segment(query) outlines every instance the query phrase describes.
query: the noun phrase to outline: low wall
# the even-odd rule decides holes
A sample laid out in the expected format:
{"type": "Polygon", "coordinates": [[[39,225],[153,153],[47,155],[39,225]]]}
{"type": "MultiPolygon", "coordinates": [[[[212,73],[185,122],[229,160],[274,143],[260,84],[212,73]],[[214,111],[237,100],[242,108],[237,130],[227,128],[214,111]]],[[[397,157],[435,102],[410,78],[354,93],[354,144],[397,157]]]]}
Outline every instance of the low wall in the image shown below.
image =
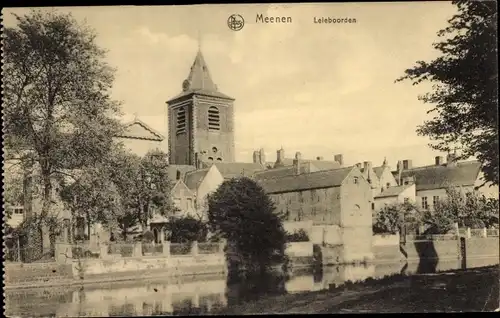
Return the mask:
{"type": "Polygon", "coordinates": [[[471,238],[465,240],[465,251],[466,255],[461,255],[460,248],[460,240],[447,240],[410,241],[403,245],[403,249],[407,255],[407,260],[422,259],[457,259],[464,256],[468,259],[470,258],[493,257],[499,257],[499,241],[498,237],[488,237],[486,238],[471,238]]]}
{"type": "Polygon", "coordinates": [[[313,243],[311,242],[289,242],[291,243],[287,243],[285,251],[286,255],[290,257],[313,257],[313,243]]]}
{"type": "Polygon", "coordinates": [[[42,283],[57,280],[71,280],[73,277],[72,264],[60,264],[53,262],[48,263],[4,263],[4,285],[14,285],[30,283],[42,283]]]}
{"type": "Polygon", "coordinates": [[[372,241],[372,245],[375,246],[391,246],[398,245],[399,247],[400,240],[400,236],[399,234],[389,235],[384,235],[376,234],[378,235],[373,235],[372,241]]]}
{"type": "Polygon", "coordinates": [[[403,255],[400,250],[400,238],[398,233],[394,235],[374,235],[372,241],[372,245],[375,262],[376,261],[386,262],[399,261],[403,259],[403,255]]]}
{"type": "Polygon", "coordinates": [[[118,277],[154,275],[161,274],[165,276],[174,276],[194,274],[225,273],[227,269],[226,260],[224,254],[207,254],[195,256],[173,256],[169,257],[155,256],[133,257],[118,257],[110,259],[93,259],[77,260],[73,261],[73,278],[81,280],[92,280],[101,277],[118,277]]]}
{"type": "Polygon", "coordinates": [[[473,238],[466,240],[466,248],[467,258],[480,257],[499,257],[499,237],[488,237],[486,238],[473,238]]]}

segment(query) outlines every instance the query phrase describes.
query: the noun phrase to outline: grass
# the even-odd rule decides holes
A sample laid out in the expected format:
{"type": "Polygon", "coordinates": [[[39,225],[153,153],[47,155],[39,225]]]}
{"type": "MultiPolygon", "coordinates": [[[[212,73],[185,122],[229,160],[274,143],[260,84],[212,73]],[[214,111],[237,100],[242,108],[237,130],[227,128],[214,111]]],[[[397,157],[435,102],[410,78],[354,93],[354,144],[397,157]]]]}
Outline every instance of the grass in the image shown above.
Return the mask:
{"type": "Polygon", "coordinates": [[[437,312],[492,311],[499,307],[499,274],[498,265],[467,270],[458,270],[442,272],[435,274],[427,274],[408,276],[397,274],[378,279],[369,279],[360,283],[348,282],[340,286],[331,286],[329,290],[284,295],[263,299],[253,302],[228,307],[218,312],[220,314],[248,314],[271,313],[360,313],[364,312],[385,313],[405,312],[412,313],[437,312]]]}

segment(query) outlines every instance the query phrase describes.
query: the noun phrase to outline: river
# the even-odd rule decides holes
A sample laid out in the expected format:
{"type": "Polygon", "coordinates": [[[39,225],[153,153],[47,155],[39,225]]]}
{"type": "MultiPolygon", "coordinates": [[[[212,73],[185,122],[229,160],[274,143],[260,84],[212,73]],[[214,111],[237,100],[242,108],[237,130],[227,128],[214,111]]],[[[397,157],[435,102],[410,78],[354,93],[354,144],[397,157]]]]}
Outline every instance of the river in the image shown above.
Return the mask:
{"type": "MultiPolygon", "coordinates": [[[[458,260],[424,263],[393,263],[381,264],[333,266],[320,269],[303,269],[294,271],[293,275],[287,279],[274,278],[243,283],[235,282],[228,282],[224,276],[183,277],[176,279],[160,279],[152,281],[138,281],[80,286],[9,290],[5,292],[5,315],[11,317],[91,317],[151,315],[182,315],[193,314],[198,315],[213,312],[218,308],[231,306],[243,303],[251,306],[252,302],[262,297],[271,297],[278,294],[316,291],[329,288],[332,284],[340,285],[347,281],[361,281],[368,278],[378,278],[397,273],[411,274],[456,269],[464,267],[458,260]]],[[[467,267],[471,268],[498,264],[498,258],[467,260],[467,267]]]]}

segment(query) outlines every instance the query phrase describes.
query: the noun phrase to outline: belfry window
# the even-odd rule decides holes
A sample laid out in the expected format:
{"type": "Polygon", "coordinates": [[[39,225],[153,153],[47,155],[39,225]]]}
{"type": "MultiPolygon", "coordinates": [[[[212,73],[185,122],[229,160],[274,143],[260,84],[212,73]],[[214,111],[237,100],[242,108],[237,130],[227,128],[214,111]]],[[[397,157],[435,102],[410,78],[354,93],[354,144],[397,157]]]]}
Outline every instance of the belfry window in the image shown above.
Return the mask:
{"type": "Polygon", "coordinates": [[[208,109],[208,127],[209,131],[219,131],[220,129],[220,117],[219,110],[215,107],[213,106],[208,109]]]}
{"type": "Polygon", "coordinates": [[[180,108],[177,113],[176,130],[176,135],[181,134],[186,132],[186,113],[184,108],[180,108]]]}

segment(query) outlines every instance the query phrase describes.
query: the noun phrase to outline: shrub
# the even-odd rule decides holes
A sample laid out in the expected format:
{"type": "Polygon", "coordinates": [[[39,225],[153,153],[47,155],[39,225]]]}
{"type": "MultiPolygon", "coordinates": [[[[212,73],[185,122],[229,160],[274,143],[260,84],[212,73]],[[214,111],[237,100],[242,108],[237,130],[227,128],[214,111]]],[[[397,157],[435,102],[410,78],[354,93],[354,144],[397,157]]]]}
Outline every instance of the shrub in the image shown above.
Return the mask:
{"type": "Polygon", "coordinates": [[[295,232],[291,234],[289,233],[287,233],[286,241],[289,242],[307,242],[310,240],[308,234],[302,229],[294,231],[295,232]]]}
{"type": "Polygon", "coordinates": [[[150,231],[146,231],[142,236],[142,242],[146,243],[150,243],[154,241],[155,237],[153,233],[150,231]]]}
{"type": "Polygon", "coordinates": [[[171,218],[168,225],[168,229],[170,233],[170,241],[173,243],[190,243],[194,241],[203,242],[207,241],[207,236],[208,232],[207,225],[202,221],[189,216],[185,217],[177,218],[171,218]]]}

